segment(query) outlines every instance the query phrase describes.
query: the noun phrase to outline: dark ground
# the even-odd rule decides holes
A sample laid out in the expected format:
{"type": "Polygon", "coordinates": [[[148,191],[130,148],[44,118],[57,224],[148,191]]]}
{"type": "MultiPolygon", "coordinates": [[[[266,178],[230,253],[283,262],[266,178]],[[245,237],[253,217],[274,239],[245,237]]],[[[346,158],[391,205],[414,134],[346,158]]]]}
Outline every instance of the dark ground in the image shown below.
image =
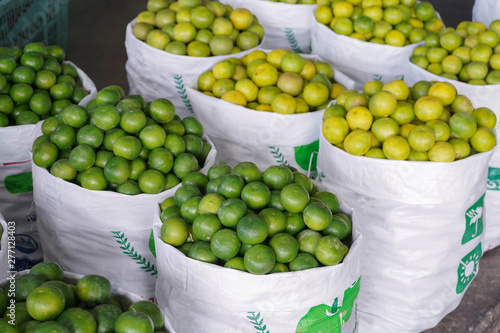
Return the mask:
{"type": "MultiPolygon", "coordinates": [[[[118,84],[128,91],[125,67],[126,55],[124,43],[126,26],[140,11],[145,10],[146,1],[132,0],[113,1],[107,0],[89,0],[85,1],[69,0],[69,36],[67,58],[72,61],[89,75],[95,83],[98,90],[108,85],[118,84]]],[[[487,320],[492,315],[492,311],[500,300],[500,249],[497,248],[485,254],[481,260],[479,273],[467,291],[459,307],[442,320],[441,324],[425,333],[439,333],[446,332],[461,333],[472,332],[476,333],[485,332],[491,333],[500,331],[491,329],[483,332],[479,327],[474,328],[484,315],[487,320]]],[[[455,26],[463,20],[471,20],[474,0],[431,0],[447,26],[455,26]]]]}

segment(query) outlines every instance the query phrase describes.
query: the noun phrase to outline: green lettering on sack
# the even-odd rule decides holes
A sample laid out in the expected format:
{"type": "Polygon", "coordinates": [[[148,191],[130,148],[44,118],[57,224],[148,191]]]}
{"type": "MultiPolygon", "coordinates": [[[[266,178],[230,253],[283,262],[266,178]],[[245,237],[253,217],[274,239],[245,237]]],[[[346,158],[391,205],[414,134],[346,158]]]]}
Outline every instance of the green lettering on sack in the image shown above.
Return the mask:
{"type": "Polygon", "coordinates": [[[5,187],[10,194],[15,194],[32,192],[33,190],[32,172],[26,172],[20,174],[7,176],[4,181],[5,187]]]}
{"type": "Polygon", "coordinates": [[[338,298],[336,297],[332,305],[321,304],[311,308],[305,316],[300,319],[296,329],[296,333],[316,333],[325,332],[338,333],[342,332],[342,325],[350,319],[355,301],[358,295],[360,287],[360,277],[353,285],[344,291],[342,304],[339,308],[338,303],[338,298]]]}
{"type": "Polygon", "coordinates": [[[318,140],[306,145],[294,147],[295,156],[295,160],[299,167],[305,170],[310,171],[316,171],[317,167],[317,155],[319,148],[319,140],[318,140]]]}
{"type": "Polygon", "coordinates": [[[500,168],[497,168],[489,167],[488,178],[487,185],[487,189],[490,190],[496,191],[500,191],[500,168]]]}
{"type": "Polygon", "coordinates": [[[465,223],[466,221],[465,230],[462,240],[462,245],[468,242],[481,235],[483,231],[483,213],[484,199],[485,193],[465,212],[465,223]]]}
{"type": "Polygon", "coordinates": [[[478,264],[480,259],[482,255],[482,243],[479,243],[472,251],[462,258],[457,270],[458,280],[456,289],[456,293],[459,294],[463,292],[472,281],[476,275],[478,270],[478,264]]]}

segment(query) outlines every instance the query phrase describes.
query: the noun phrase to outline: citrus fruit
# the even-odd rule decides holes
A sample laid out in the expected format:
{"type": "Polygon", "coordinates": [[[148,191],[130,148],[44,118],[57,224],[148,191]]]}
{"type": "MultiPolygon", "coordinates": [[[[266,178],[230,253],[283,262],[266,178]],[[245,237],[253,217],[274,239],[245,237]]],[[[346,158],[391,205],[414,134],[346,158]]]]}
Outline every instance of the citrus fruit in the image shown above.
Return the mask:
{"type": "Polygon", "coordinates": [[[263,244],[256,244],[251,247],[245,252],[244,257],[244,266],[246,270],[252,274],[260,275],[268,273],[274,267],[276,260],[276,256],[272,248],[267,245],[263,244]]]}
{"type": "Polygon", "coordinates": [[[327,235],[320,238],[316,246],[315,251],[315,256],[318,260],[320,262],[325,265],[330,266],[338,264],[343,259],[344,255],[344,250],[342,242],[336,237],[332,235],[327,235]]]}
{"type": "Polygon", "coordinates": [[[69,308],[62,312],[57,319],[57,322],[68,328],[72,332],[95,332],[97,329],[97,324],[94,318],[90,312],[82,308],[76,307],[72,307],[74,308],[69,308]]]}
{"type": "Polygon", "coordinates": [[[287,185],[282,188],[280,195],[280,200],[284,208],[288,211],[292,213],[298,213],[302,211],[306,207],[309,202],[310,198],[309,192],[301,185],[292,183],[287,185]]]}
{"type": "Polygon", "coordinates": [[[234,230],[225,228],[219,230],[213,234],[210,243],[211,249],[215,256],[219,258],[224,260],[228,260],[236,256],[240,250],[241,242],[237,234],[234,230]]]}
{"type": "Polygon", "coordinates": [[[454,161],[455,157],[455,152],[453,147],[450,143],[441,141],[437,142],[436,142],[434,146],[428,151],[428,157],[430,161],[435,162],[450,162],[454,161]]]}
{"type": "Polygon", "coordinates": [[[231,198],[222,202],[218,210],[217,215],[220,221],[224,226],[229,227],[233,227],[237,225],[240,219],[246,215],[247,211],[247,207],[245,203],[241,199],[237,198],[231,198]]]}
{"type": "Polygon", "coordinates": [[[198,260],[205,262],[211,263],[215,263],[218,259],[211,250],[210,243],[203,241],[196,241],[190,248],[188,254],[189,257],[198,260]]]}
{"type": "Polygon", "coordinates": [[[326,229],[329,225],[332,217],[332,213],[330,209],[325,205],[323,203],[311,202],[304,208],[302,213],[304,222],[310,229],[318,231],[326,229]]]}
{"type": "Polygon", "coordinates": [[[153,321],[146,313],[133,311],[126,311],[119,315],[115,322],[114,327],[114,331],[117,333],[124,333],[129,332],[132,330],[136,332],[153,332],[154,328],[154,324],[153,321]]]}
{"type": "Polygon", "coordinates": [[[54,319],[64,311],[65,305],[65,301],[64,294],[56,287],[46,285],[42,285],[32,290],[29,294],[26,300],[26,308],[29,314],[34,320],[45,321],[54,319]]]}
{"type": "Polygon", "coordinates": [[[188,234],[188,227],[185,221],[181,217],[177,216],[173,216],[166,219],[162,225],[160,235],[161,233],[161,239],[166,243],[175,246],[179,246],[183,244],[187,240],[188,234]]]}
{"type": "Polygon", "coordinates": [[[398,160],[406,160],[410,153],[410,146],[407,140],[403,137],[398,135],[394,135],[386,139],[383,144],[382,148],[383,152],[387,159],[398,160]]]}
{"type": "Polygon", "coordinates": [[[264,183],[260,182],[253,182],[246,184],[243,188],[241,192],[241,198],[248,208],[258,211],[259,210],[266,207],[270,200],[270,190],[264,183]]]}
{"type": "Polygon", "coordinates": [[[244,243],[248,245],[253,245],[261,243],[268,237],[268,226],[265,220],[260,216],[256,214],[248,214],[241,218],[236,227],[237,234],[239,239],[244,243]]]}

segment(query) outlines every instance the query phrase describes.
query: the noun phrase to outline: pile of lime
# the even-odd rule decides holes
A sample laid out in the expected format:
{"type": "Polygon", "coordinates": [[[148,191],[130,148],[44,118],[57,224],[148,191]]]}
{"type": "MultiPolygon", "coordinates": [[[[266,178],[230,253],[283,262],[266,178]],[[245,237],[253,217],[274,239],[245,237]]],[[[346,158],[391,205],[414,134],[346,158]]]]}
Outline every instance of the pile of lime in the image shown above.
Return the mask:
{"type": "Polygon", "coordinates": [[[218,56],[236,53],[257,47],[264,36],[264,29],[258,22],[257,18],[246,8],[232,8],[217,1],[187,0],[172,1],[166,0],[147,0],[147,10],[139,13],[132,29],[133,35],[153,47],[173,54],[200,57],[218,56]]]}
{"type": "Polygon", "coordinates": [[[199,90],[208,95],[255,110],[274,112],[284,114],[302,113],[325,109],[330,102],[345,88],[339,83],[335,82],[333,68],[328,62],[305,59],[301,54],[285,49],[275,49],[268,52],[261,50],[256,50],[240,58],[231,58],[223,60],[215,64],[212,69],[201,74],[197,81],[199,90]]]}
{"type": "Polygon", "coordinates": [[[496,84],[500,84],[500,20],[493,20],[488,28],[484,23],[480,22],[463,21],[458,24],[456,29],[451,27],[445,29],[438,35],[426,40],[425,45],[417,47],[411,56],[410,61],[420,67],[434,74],[442,76],[450,79],[464,82],[475,85],[496,84]]]}
{"type": "Polygon", "coordinates": [[[372,81],[365,84],[361,93],[354,90],[344,91],[337,99],[337,104],[326,109],[323,120],[322,133],[327,141],[353,155],[400,160],[444,162],[450,162],[493,149],[496,144],[494,130],[497,120],[495,113],[487,107],[474,108],[468,97],[457,93],[456,87],[447,82],[438,82],[418,81],[410,89],[403,80],[395,80],[385,84],[379,81],[372,81]]]}
{"type": "Polygon", "coordinates": [[[75,105],[68,105],[57,114],[46,119],[42,124],[42,135],[35,139],[32,149],[33,153],[33,161],[37,166],[48,169],[52,175],[77,184],[89,190],[110,190],[129,195],[144,193],[155,194],[174,187],[190,172],[199,170],[203,166],[212,146],[203,139],[203,127],[195,117],[186,117],[182,119],[175,113],[175,107],[171,101],[161,98],[146,103],[143,97],[139,95],[125,96],[123,89],[116,85],[111,85],[99,91],[94,99],[89,102],[86,107],[75,105]]]}
{"type": "Polygon", "coordinates": [[[418,43],[430,38],[444,28],[444,23],[438,16],[432,4],[426,1],[408,0],[347,0],[343,1],[331,0],[318,1],[318,7],[315,12],[315,17],[318,22],[327,26],[339,35],[345,35],[363,41],[400,47],[410,44],[418,43]]]}
{"type": "Polygon", "coordinates": [[[131,304],[124,302],[123,295],[116,295],[109,280],[99,275],[93,274],[84,275],[74,283],[65,277],[61,265],[48,261],[37,264],[31,268],[28,274],[15,276],[14,285],[8,284],[0,289],[0,315],[4,316],[0,320],[0,331],[9,333],[24,332],[115,332],[119,333],[132,332],[148,332],[152,333],[161,331],[164,325],[162,313],[157,305],[149,301],[137,301],[131,304]]]}
{"type": "Polygon", "coordinates": [[[259,275],[273,273],[304,270],[321,266],[329,266],[339,264],[348,253],[351,242],[352,223],[349,216],[339,211],[339,201],[336,195],[327,191],[319,191],[316,185],[304,174],[289,166],[272,165],[263,172],[252,162],[240,162],[232,167],[222,161],[213,165],[206,174],[198,172],[188,174],[173,196],[166,199],[161,203],[161,237],[164,242],[177,248],[190,258],[259,275]]]}
{"type": "Polygon", "coordinates": [[[42,43],[27,43],[24,48],[16,47],[0,47],[0,127],[16,125],[34,124],[48,117],[67,105],[74,103],[78,104],[88,93],[82,86],[75,67],[65,61],[65,52],[60,46],[54,45],[46,46],[42,43]]]}

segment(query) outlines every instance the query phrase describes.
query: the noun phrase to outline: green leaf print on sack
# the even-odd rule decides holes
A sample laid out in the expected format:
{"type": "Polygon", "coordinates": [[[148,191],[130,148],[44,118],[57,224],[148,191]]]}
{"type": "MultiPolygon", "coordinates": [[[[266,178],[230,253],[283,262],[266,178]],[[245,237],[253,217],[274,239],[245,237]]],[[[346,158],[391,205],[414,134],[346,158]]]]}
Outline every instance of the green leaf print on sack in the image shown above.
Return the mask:
{"type": "Polygon", "coordinates": [[[340,333],[342,330],[342,325],[350,319],[354,305],[354,303],[357,298],[359,291],[360,277],[351,287],[345,290],[341,307],[338,306],[338,298],[336,298],[331,306],[324,304],[322,304],[312,307],[306,315],[301,318],[297,326],[296,333],[340,333]]]}
{"type": "Polygon", "coordinates": [[[295,155],[295,160],[299,167],[307,171],[316,171],[317,161],[317,155],[319,148],[319,140],[318,140],[306,145],[294,147],[295,155]]]}
{"type": "Polygon", "coordinates": [[[157,270],[154,264],[153,264],[136,251],[135,249],[125,236],[124,232],[118,231],[111,231],[116,241],[120,246],[119,246],[122,251],[122,253],[126,255],[130,258],[137,264],[138,264],[141,270],[148,273],[153,276],[157,276],[157,270]]]}
{"type": "Polygon", "coordinates": [[[249,315],[247,317],[250,321],[250,322],[258,332],[270,333],[269,332],[269,330],[267,330],[267,326],[264,324],[264,320],[265,319],[261,318],[260,312],[248,312],[249,315]]]}
{"type": "Polygon", "coordinates": [[[26,172],[20,174],[7,176],[4,181],[5,187],[10,194],[15,194],[32,192],[33,190],[32,172],[26,172]]]}
{"type": "Polygon", "coordinates": [[[296,53],[303,53],[303,52],[298,44],[297,39],[296,41],[295,35],[292,28],[286,28],[284,29],[287,40],[292,50],[296,53]]]}
{"type": "Polygon", "coordinates": [[[192,105],[191,105],[185,86],[183,82],[183,77],[180,75],[174,75],[173,77],[175,85],[175,87],[178,93],[186,108],[192,113],[193,113],[192,105]]]}

